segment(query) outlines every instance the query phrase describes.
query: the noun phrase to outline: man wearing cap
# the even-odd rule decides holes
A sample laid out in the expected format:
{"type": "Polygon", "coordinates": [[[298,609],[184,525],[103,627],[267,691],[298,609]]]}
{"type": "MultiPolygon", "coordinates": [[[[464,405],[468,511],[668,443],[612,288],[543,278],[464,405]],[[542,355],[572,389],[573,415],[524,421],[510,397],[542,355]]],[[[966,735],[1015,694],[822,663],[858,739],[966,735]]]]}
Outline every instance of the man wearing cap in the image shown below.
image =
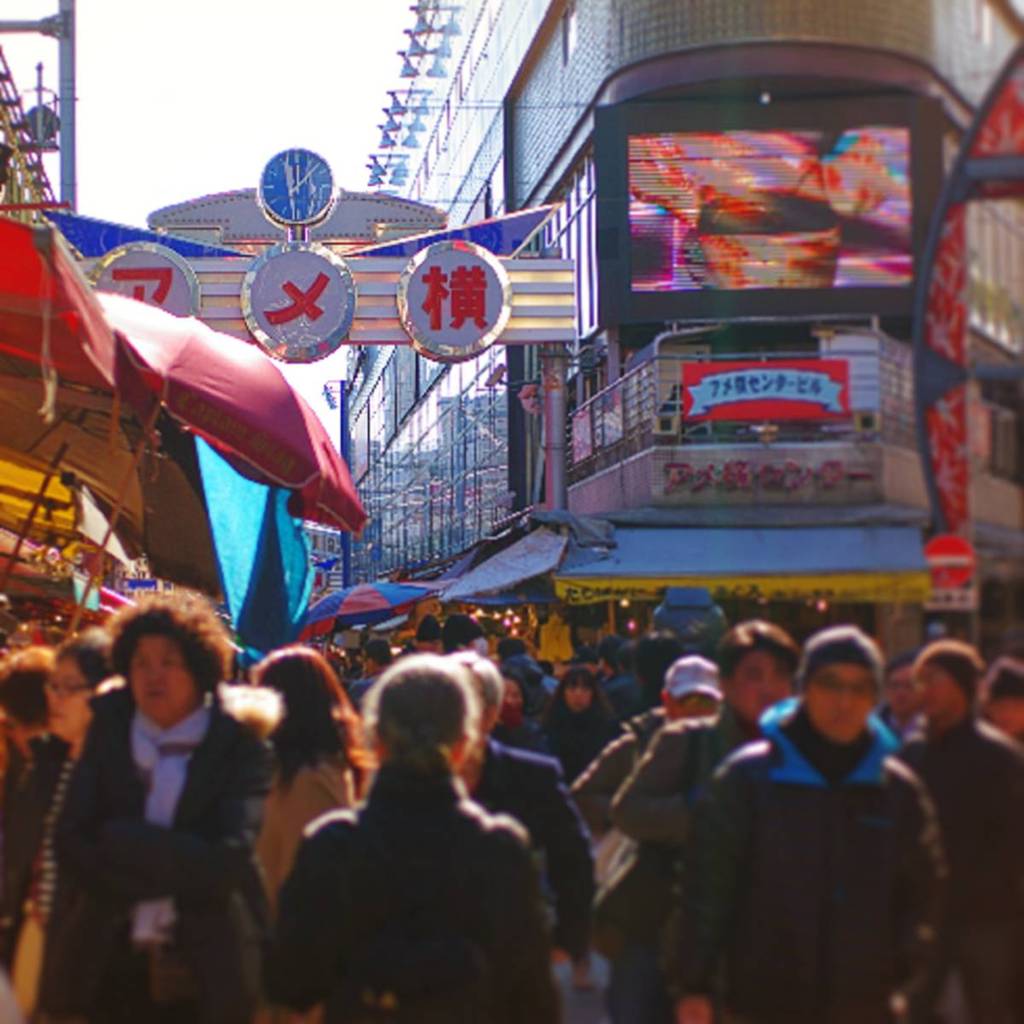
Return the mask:
{"type": "MultiPolygon", "coordinates": [[[[719,763],[733,750],[758,733],[758,717],[770,705],[791,694],[792,679],[800,649],[784,630],[767,622],[753,620],[736,625],[721,640],[716,653],[723,697],[722,711],[713,719],[670,722],[656,734],[646,754],[612,800],[610,818],[615,827],[638,843],[635,863],[617,887],[610,886],[605,903],[600,892],[594,916],[599,925],[608,917],[617,918],[626,939],[622,953],[614,961],[608,1003],[613,1024],[668,1020],[672,1008],[659,966],[660,939],[672,906],[672,893],[679,856],[690,829],[692,808],[719,763]]],[[[691,661],[689,677],[707,682],[711,673],[691,661]]]]}
{"type": "Polygon", "coordinates": [[[953,1010],[966,1001],[970,1021],[997,1024],[1010,1021],[1016,960],[1014,941],[1021,917],[1024,888],[1024,748],[975,716],[974,708],[984,665],[977,651],[969,644],[943,639],[925,647],[914,664],[914,675],[922,693],[923,709],[927,722],[924,736],[907,744],[902,756],[924,780],[936,805],[950,867],[949,896],[941,936],[941,953],[931,986],[943,1009],[953,1010]]]}
{"type": "Polygon", "coordinates": [[[704,718],[716,715],[722,702],[718,668],[715,664],[693,654],[675,660],[665,673],[660,705],[633,717],[623,724],[623,734],[611,742],[572,785],[571,792],[589,827],[599,836],[610,828],[609,812],[612,798],[632,771],[654,736],[666,722],[704,718]]]}
{"type": "Polygon", "coordinates": [[[821,631],[808,641],[797,676],[802,696],[770,709],[762,719],[763,739],[740,748],[719,770],[696,811],[693,833],[687,846],[677,938],[668,966],[676,996],[676,1024],[711,1024],[716,1001],[726,1020],[764,1024],[887,1024],[916,1010],[930,962],[944,867],[934,814],[922,784],[906,766],[888,755],[891,736],[871,716],[882,686],[883,664],[875,642],[853,626],[840,626],[821,631]]]}

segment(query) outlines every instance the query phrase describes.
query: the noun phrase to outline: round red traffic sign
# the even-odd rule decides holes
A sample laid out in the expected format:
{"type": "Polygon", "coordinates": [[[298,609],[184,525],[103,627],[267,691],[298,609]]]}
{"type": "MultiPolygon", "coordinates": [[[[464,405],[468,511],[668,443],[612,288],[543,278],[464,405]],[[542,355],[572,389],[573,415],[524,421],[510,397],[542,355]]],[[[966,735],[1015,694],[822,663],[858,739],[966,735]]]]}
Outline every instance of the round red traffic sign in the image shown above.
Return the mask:
{"type": "Polygon", "coordinates": [[[970,583],[974,575],[976,563],[976,557],[974,549],[970,542],[964,538],[953,534],[943,534],[933,538],[924,546],[924,552],[932,577],[932,581],[934,589],[952,589],[965,586],[970,583]]]}

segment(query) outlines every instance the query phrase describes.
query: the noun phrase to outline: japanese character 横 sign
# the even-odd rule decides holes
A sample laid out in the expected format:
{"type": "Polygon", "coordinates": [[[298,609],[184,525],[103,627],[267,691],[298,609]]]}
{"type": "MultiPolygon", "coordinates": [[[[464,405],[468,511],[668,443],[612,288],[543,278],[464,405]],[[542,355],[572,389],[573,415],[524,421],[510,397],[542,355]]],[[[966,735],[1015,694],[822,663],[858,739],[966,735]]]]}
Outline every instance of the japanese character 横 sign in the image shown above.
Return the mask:
{"type": "Polygon", "coordinates": [[[195,316],[200,310],[200,290],[197,276],[191,266],[171,248],[155,243],[137,242],[123,245],[109,251],[97,261],[90,275],[97,290],[115,292],[158,307],[179,316],[195,316]]]}
{"type": "Polygon", "coordinates": [[[506,326],[511,313],[511,287],[507,273],[499,260],[480,246],[461,240],[438,242],[420,251],[410,262],[400,277],[398,291],[399,319],[417,350],[427,358],[442,362],[458,362],[475,357],[496,341],[506,326]]]}
{"type": "Polygon", "coordinates": [[[326,247],[311,242],[288,242],[272,247],[255,261],[243,280],[241,302],[244,319],[252,335],[270,355],[288,362],[312,362],[333,354],[347,337],[355,311],[356,291],[352,276],[346,263],[326,247]]]}
{"type": "Polygon", "coordinates": [[[840,359],[816,359],[754,362],[688,362],[683,365],[683,417],[689,421],[712,420],[742,421],[845,418],[850,415],[848,362],[840,359]]]}

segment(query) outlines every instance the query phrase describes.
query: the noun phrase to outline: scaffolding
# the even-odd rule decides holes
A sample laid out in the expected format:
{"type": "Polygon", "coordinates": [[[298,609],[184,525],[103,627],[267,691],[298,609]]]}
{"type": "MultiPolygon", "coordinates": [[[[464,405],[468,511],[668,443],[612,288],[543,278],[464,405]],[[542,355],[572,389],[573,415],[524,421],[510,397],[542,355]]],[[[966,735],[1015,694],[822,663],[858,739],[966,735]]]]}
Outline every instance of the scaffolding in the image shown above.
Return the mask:
{"type": "Polygon", "coordinates": [[[36,137],[25,111],[11,71],[3,52],[0,47],[0,150],[0,214],[31,222],[40,219],[42,210],[59,206],[43,162],[44,145],[36,137]]]}

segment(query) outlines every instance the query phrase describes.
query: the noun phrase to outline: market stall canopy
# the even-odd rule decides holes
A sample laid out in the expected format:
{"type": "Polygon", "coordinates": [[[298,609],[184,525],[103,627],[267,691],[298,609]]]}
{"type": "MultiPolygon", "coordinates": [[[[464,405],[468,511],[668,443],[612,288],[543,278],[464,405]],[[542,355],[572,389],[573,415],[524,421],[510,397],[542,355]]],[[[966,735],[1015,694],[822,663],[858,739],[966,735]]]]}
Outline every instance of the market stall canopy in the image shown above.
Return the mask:
{"type": "Polygon", "coordinates": [[[435,591],[430,587],[387,582],[361,584],[335,591],[321,598],[310,607],[305,620],[306,628],[327,624],[320,632],[327,632],[334,623],[340,627],[371,624],[384,621],[410,609],[418,602],[431,596],[435,591]]]}
{"type": "Polygon", "coordinates": [[[60,380],[110,390],[114,379],[115,338],[89,285],[54,227],[35,227],[0,216],[0,373],[15,374],[55,371],[60,380]]]}
{"type": "Polygon", "coordinates": [[[706,587],[716,600],[735,597],[774,600],[821,598],[839,602],[919,602],[927,599],[931,588],[919,530],[911,527],[873,527],[732,529],[642,528],[617,528],[614,548],[563,567],[555,577],[556,594],[569,604],[585,604],[620,598],[655,599],[668,587],[706,587]]]}
{"type": "Polygon", "coordinates": [[[523,581],[554,571],[560,564],[568,543],[568,536],[548,529],[542,528],[525,535],[506,548],[482,562],[446,588],[439,596],[442,601],[471,600],[476,596],[513,590],[523,581]]]}
{"type": "Polygon", "coordinates": [[[47,473],[22,464],[0,454],[0,527],[18,532],[26,521],[30,511],[38,499],[35,533],[51,543],[66,543],[77,536],[77,521],[75,497],[72,491],[61,482],[59,475],[51,475],[47,481],[47,473]]]}
{"type": "MultiPolygon", "coordinates": [[[[113,507],[120,507],[116,536],[133,558],[145,552],[156,575],[217,594],[219,581],[191,439],[184,439],[170,422],[163,425],[159,450],[147,450],[136,464],[132,451],[142,442],[141,429],[132,417],[121,418],[112,394],[62,385],[54,392],[54,421],[48,425],[39,414],[40,389],[38,379],[0,375],[0,399],[5,413],[0,419],[0,457],[42,480],[49,469],[59,463],[60,474],[56,478],[69,491],[88,490],[89,498],[79,492],[76,531],[101,542],[105,527],[96,521],[96,515],[109,516],[113,507]],[[80,503],[88,501],[93,506],[87,509],[80,503]]],[[[52,530],[44,514],[28,534],[51,543],[71,539],[52,530]]],[[[24,519],[11,527],[20,530],[24,519]]]]}
{"type": "Polygon", "coordinates": [[[245,475],[259,482],[292,490],[291,513],[296,516],[359,533],[367,517],[347,469],[315,413],[285,377],[278,365],[255,346],[214,331],[194,318],[179,318],[156,308],[119,295],[101,292],[98,296],[108,320],[118,334],[117,388],[145,417],[147,405],[158,400],[184,428],[207,441],[245,475]]]}

